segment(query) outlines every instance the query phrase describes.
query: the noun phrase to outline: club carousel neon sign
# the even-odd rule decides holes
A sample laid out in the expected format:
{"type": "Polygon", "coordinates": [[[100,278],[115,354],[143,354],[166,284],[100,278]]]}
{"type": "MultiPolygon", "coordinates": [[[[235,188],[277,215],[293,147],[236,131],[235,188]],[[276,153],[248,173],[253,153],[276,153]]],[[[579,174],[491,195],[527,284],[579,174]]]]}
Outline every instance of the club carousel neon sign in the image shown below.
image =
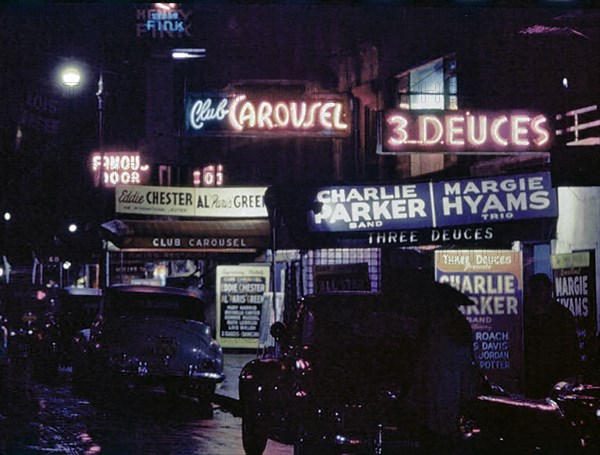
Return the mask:
{"type": "Polygon", "coordinates": [[[416,114],[413,112],[391,111],[386,114],[384,122],[384,149],[392,153],[428,151],[433,152],[468,153],[491,152],[538,152],[545,151],[550,147],[552,137],[548,119],[544,115],[519,112],[507,112],[477,113],[456,111],[441,113],[416,114]]]}
{"type": "Polygon", "coordinates": [[[297,100],[279,100],[275,101],[263,98],[250,98],[248,94],[218,95],[190,94],[186,101],[186,134],[194,136],[209,134],[223,135],[282,136],[326,136],[335,137],[350,135],[350,105],[348,99],[338,95],[327,95],[297,100]]]}

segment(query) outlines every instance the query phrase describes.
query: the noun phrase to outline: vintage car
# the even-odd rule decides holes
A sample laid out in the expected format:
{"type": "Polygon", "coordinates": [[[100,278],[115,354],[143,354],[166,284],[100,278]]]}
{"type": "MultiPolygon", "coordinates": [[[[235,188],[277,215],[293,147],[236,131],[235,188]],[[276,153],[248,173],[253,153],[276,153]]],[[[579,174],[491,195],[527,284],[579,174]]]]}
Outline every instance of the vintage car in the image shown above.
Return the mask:
{"type": "Polygon", "coordinates": [[[465,355],[473,359],[470,328],[456,306],[471,304],[461,295],[433,283],[418,292],[422,297],[415,300],[367,293],[318,294],[301,300],[291,321],[273,323],[271,333],[278,342],[278,354],[253,360],[244,366],[239,376],[239,392],[242,408],[242,439],[246,455],[263,454],[268,438],[294,446],[294,455],[327,453],[496,455],[600,453],[600,379],[597,373],[559,382],[545,399],[535,399],[506,391],[488,381],[475,365],[460,359],[459,350],[449,351],[443,346],[459,338],[465,355]],[[464,400],[448,399],[458,391],[464,400]],[[426,348],[432,342],[435,350],[426,348]]]}
{"type": "Polygon", "coordinates": [[[93,386],[93,390],[110,391],[126,388],[147,386],[153,388],[161,386],[169,393],[189,395],[205,401],[211,400],[216,384],[224,380],[222,348],[212,337],[210,328],[204,321],[204,303],[194,291],[175,288],[140,285],[115,285],[105,290],[97,317],[89,330],[83,330],[78,340],[78,348],[73,365],[73,379],[80,385],[93,386]]]}
{"type": "MultiPolygon", "coordinates": [[[[272,335],[279,343],[283,355],[257,359],[248,363],[240,373],[239,392],[242,408],[242,436],[245,452],[249,455],[262,454],[269,438],[294,446],[294,454],[339,453],[420,453],[433,440],[427,426],[415,416],[416,408],[409,397],[419,395],[415,386],[421,357],[425,355],[422,338],[435,331],[430,322],[443,312],[447,315],[439,319],[458,326],[457,331],[470,330],[455,303],[443,302],[444,310],[432,311],[432,304],[415,305],[375,294],[360,292],[310,295],[301,301],[293,319],[286,325],[277,321],[271,328],[272,335]]],[[[468,365],[473,367],[473,383],[478,386],[480,379],[472,361],[472,343],[467,336],[464,345],[468,365]]],[[[456,428],[460,417],[456,415],[456,428]]]]}
{"type": "Polygon", "coordinates": [[[470,407],[468,413],[468,419],[465,423],[465,433],[471,440],[472,452],[483,455],[550,454],[554,455],[595,454],[600,453],[600,370],[594,366],[584,373],[558,382],[548,394],[547,398],[531,398],[518,393],[510,393],[494,386],[493,392],[480,395],[470,407]]]}

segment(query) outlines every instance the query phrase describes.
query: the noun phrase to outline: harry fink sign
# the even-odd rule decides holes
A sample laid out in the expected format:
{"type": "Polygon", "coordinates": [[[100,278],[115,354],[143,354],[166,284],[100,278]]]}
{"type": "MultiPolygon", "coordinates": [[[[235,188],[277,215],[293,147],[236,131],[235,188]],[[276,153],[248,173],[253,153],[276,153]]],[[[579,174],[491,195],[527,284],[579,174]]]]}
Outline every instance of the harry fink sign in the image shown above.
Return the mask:
{"type": "Polygon", "coordinates": [[[422,239],[417,238],[420,230],[431,229],[429,242],[460,240],[492,240],[493,230],[490,226],[480,226],[491,223],[553,217],[557,216],[557,202],[555,190],[551,187],[550,174],[544,172],[529,174],[439,182],[430,182],[398,185],[326,187],[317,189],[315,199],[322,204],[319,213],[308,212],[308,225],[311,232],[368,232],[370,244],[393,243],[427,243],[422,239]],[[453,238],[457,226],[462,227],[459,239],[453,238]]]}
{"type": "Polygon", "coordinates": [[[287,136],[344,137],[351,133],[350,117],[350,103],[348,98],[340,95],[326,94],[309,96],[298,99],[276,99],[272,96],[267,95],[263,97],[241,93],[192,93],[187,96],[185,112],[186,134],[190,136],[211,135],[287,136]]]}

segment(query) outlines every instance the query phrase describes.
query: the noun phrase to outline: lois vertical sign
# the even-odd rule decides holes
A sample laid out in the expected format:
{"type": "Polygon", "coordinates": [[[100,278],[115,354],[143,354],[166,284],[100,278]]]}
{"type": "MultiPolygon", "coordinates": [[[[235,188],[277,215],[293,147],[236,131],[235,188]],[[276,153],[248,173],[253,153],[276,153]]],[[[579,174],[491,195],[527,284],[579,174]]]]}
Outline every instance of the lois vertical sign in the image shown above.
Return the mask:
{"type": "Polygon", "coordinates": [[[437,282],[447,283],[465,294],[472,300],[473,304],[467,307],[461,306],[460,309],[470,323],[473,331],[475,356],[479,366],[493,382],[510,390],[518,389],[523,369],[523,318],[523,296],[522,257],[520,252],[505,250],[440,250],[435,253],[435,273],[437,282]]]}

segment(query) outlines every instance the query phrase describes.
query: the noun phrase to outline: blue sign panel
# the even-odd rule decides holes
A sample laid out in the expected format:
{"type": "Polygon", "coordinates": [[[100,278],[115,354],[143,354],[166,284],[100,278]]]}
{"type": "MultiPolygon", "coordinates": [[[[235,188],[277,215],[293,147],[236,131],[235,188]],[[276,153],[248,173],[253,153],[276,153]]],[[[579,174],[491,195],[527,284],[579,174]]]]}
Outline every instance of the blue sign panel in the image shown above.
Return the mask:
{"type": "Polygon", "coordinates": [[[486,225],[493,223],[541,218],[557,217],[557,202],[555,189],[551,187],[550,173],[529,174],[437,182],[376,186],[335,186],[318,188],[315,198],[319,210],[307,212],[310,232],[348,232],[423,229],[453,226],[486,225]]]}
{"type": "Polygon", "coordinates": [[[430,183],[418,183],[414,184],[378,186],[325,187],[319,189],[316,195],[316,199],[320,207],[318,213],[310,212],[308,221],[309,229],[314,232],[366,231],[386,229],[406,229],[431,227],[433,222],[431,202],[430,183]]]}
{"type": "Polygon", "coordinates": [[[549,173],[528,174],[472,179],[433,183],[433,195],[435,202],[435,227],[501,222],[536,218],[557,217],[557,207],[556,192],[552,187],[549,173]]]}

